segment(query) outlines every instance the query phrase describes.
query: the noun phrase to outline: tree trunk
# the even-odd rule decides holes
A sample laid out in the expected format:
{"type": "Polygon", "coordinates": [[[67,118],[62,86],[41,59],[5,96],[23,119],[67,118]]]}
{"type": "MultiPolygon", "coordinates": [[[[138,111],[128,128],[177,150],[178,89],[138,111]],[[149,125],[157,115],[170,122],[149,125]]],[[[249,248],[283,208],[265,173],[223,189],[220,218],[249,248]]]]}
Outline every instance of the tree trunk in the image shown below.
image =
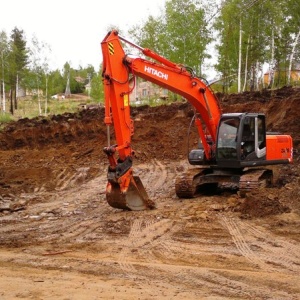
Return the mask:
{"type": "Polygon", "coordinates": [[[290,59],[289,63],[288,76],[287,84],[290,85],[291,78],[292,64],[295,51],[296,45],[297,45],[300,34],[300,29],[295,39],[293,47],[291,52],[290,59]]]}
{"type": "Polygon", "coordinates": [[[48,77],[46,74],[46,91],[45,106],[45,116],[47,116],[48,104],[48,77]]]}
{"type": "Polygon", "coordinates": [[[15,91],[15,87],[12,87],[10,93],[10,112],[13,116],[14,112],[14,101],[15,91]]]}
{"type": "Polygon", "coordinates": [[[15,110],[18,109],[18,105],[17,94],[17,88],[15,88],[14,95],[14,106],[15,110]]]}
{"type": "Polygon", "coordinates": [[[275,55],[274,36],[274,29],[272,29],[272,33],[271,50],[271,61],[269,65],[269,69],[268,84],[268,88],[273,88],[274,86],[274,59],[275,55]]]}
{"type": "Polygon", "coordinates": [[[18,98],[19,82],[19,77],[17,73],[16,80],[15,94],[14,103],[14,107],[16,111],[18,108],[18,101],[17,97],[18,98]]]}
{"type": "Polygon", "coordinates": [[[241,66],[242,60],[241,62],[242,50],[242,21],[240,16],[240,20],[239,37],[239,51],[238,68],[238,93],[242,92],[241,91],[241,66]]]}
{"type": "Polygon", "coordinates": [[[245,91],[247,83],[247,75],[248,71],[247,73],[248,63],[248,53],[250,41],[250,34],[248,37],[248,41],[246,51],[245,66],[244,81],[243,92],[245,91]]]}

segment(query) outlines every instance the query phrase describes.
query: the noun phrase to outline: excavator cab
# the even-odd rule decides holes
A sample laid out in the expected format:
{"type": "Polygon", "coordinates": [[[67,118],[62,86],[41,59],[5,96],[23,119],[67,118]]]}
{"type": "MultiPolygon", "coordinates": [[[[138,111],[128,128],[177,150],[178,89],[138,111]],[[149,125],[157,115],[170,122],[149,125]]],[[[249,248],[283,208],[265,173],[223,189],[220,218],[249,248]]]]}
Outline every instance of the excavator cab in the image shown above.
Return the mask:
{"type": "Polygon", "coordinates": [[[216,155],[216,159],[218,167],[231,168],[239,168],[260,166],[274,164],[288,163],[292,161],[292,141],[290,136],[286,135],[280,135],[277,133],[266,132],[265,115],[260,113],[234,113],[232,114],[223,114],[220,120],[217,134],[216,155]]]}
{"type": "Polygon", "coordinates": [[[265,123],[265,117],[263,114],[249,113],[234,113],[232,114],[223,114],[220,120],[218,131],[218,134],[216,150],[216,155],[217,165],[221,167],[239,168],[256,165],[266,160],[266,146],[265,123]]]}
{"type": "MultiPolygon", "coordinates": [[[[221,166],[223,168],[242,168],[246,166],[252,166],[258,161],[266,160],[266,146],[265,123],[265,117],[263,114],[247,113],[233,113],[231,114],[223,114],[220,120],[217,136],[216,151],[216,158],[217,166],[221,166]]],[[[188,160],[191,165],[204,165],[207,163],[202,143],[200,143],[199,149],[193,149],[189,154],[188,160]]],[[[206,136],[207,143],[213,150],[213,144],[209,137],[211,136],[206,136]]]]}

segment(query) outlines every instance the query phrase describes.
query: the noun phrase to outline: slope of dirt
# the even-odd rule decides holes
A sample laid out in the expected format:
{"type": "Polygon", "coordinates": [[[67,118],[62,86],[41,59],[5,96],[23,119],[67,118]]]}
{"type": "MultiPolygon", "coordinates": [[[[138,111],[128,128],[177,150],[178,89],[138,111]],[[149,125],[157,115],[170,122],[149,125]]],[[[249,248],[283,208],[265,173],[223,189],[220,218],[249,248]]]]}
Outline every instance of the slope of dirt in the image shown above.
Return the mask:
{"type": "MultiPolygon", "coordinates": [[[[256,190],[242,198],[236,192],[227,192],[217,195],[204,195],[195,199],[181,200],[176,197],[174,188],[175,176],[189,167],[186,158],[188,150],[187,134],[193,113],[191,106],[184,102],[152,108],[146,106],[132,109],[135,126],[133,144],[136,154],[134,165],[136,174],[140,176],[151,199],[156,202],[157,208],[151,211],[135,212],[122,211],[108,206],[105,199],[107,159],[102,150],[107,142],[103,108],[82,110],[76,114],[67,114],[46,118],[24,119],[8,124],[0,134],[0,299],[9,299],[248,299],[298,299],[300,292],[299,274],[300,270],[300,168],[299,164],[300,138],[299,116],[300,89],[286,87],[280,90],[234,95],[218,95],[223,112],[263,112],[267,115],[268,130],[291,134],[294,141],[295,155],[293,164],[273,167],[276,183],[272,188],[256,190]]],[[[197,137],[192,133],[188,148],[196,147],[197,137]]]]}

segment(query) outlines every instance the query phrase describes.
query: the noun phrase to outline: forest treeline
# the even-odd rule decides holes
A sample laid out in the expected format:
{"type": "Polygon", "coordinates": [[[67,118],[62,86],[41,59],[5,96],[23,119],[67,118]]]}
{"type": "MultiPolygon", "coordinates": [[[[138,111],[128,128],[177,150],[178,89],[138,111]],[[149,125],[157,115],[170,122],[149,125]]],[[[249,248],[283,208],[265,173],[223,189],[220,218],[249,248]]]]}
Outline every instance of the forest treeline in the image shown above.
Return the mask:
{"type": "MultiPolygon", "coordinates": [[[[149,48],[172,61],[190,67],[197,76],[206,78],[209,69],[214,69],[220,79],[219,84],[223,92],[242,92],[246,90],[259,90],[265,88],[274,88],[299,83],[300,63],[300,0],[184,0],[166,0],[160,14],[156,16],[150,15],[140,23],[134,26],[124,33],[120,27],[120,33],[144,48],[149,48]]],[[[97,71],[90,65],[73,69],[68,62],[59,70],[51,70],[47,54],[48,46],[34,38],[29,44],[22,29],[15,27],[10,34],[4,31],[0,31],[0,80],[1,84],[0,93],[1,107],[5,112],[5,96],[10,98],[9,112],[13,113],[18,107],[17,99],[19,87],[32,91],[42,91],[43,97],[48,98],[57,93],[65,93],[66,83],[69,79],[71,93],[83,92],[85,85],[88,81],[91,85],[90,97],[98,101],[103,101],[103,90],[101,76],[101,65],[97,71]]],[[[119,29],[111,24],[108,29],[119,29]]]]}
{"type": "Polygon", "coordinates": [[[201,76],[206,77],[207,59],[211,58],[213,66],[222,80],[223,92],[234,91],[241,92],[247,90],[258,90],[264,88],[273,88],[292,84],[300,80],[300,49],[299,45],[300,27],[300,0],[224,0],[220,1],[212,0],[170,0],[165,3],[164,10],[159,17],[149,17],[142,25],[138,25],[130,30],[131,35],[135,37],[136,41],[144,47],[152,49],[174,62],[181,63],[192,68],[201,76]],[[267,72],[264,80],[262,75],[267,72]]]}

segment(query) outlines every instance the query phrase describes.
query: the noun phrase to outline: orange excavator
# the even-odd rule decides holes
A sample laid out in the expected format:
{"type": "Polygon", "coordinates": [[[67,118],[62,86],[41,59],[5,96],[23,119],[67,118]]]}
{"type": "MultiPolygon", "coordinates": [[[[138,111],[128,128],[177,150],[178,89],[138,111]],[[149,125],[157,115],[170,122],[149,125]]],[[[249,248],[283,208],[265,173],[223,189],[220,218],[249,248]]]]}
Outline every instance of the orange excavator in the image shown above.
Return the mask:
{"type": "Polygon", "coordinates": [[[169,90],[185,98],[195,109],[194,121],[199,137],[199,148],[191,150],[188,157],[189,163],[194,166],[186,172],[178,176],[175,183],[175,193],[180,198],[191,198],[195,197],[208,186],[234,188],[244,193],[260,187],[267,186],[272,183],[273,175],[272,170],[266,167],[278,164],[287,164],[293,162],[293,145],[291,136],[266,132],[266,122],[265,115],[261,113],[228,113],[222,114],[218,100],[208,84],[203,78],[197,77],[193,70],[186,66],[172,62],[149,49],[143,48],[120,36],[116,30],[112,30],[106,35],[101,44],[103,59],[103,68],[102,72],[105,98],[105,122],[107,126],[108,146],[103,149],[109,159],[109,164],[107,176],[106,199],[109,205],[113,207],[128,210],[142,210],[155,208],[155,204],[149,197],[139,177],[134,175],[133,165],[134,151],[132,147],[131,138],[134,132],[134,125],[130,113],[130,94],[133,90],[136,76],[169,90]],[[140,52],[140,56],[126,55],[123,45],[132,47],[140,52]],[[110,136],[110,128],[113,124],[116,144],[111,145],[110,136]]]}

